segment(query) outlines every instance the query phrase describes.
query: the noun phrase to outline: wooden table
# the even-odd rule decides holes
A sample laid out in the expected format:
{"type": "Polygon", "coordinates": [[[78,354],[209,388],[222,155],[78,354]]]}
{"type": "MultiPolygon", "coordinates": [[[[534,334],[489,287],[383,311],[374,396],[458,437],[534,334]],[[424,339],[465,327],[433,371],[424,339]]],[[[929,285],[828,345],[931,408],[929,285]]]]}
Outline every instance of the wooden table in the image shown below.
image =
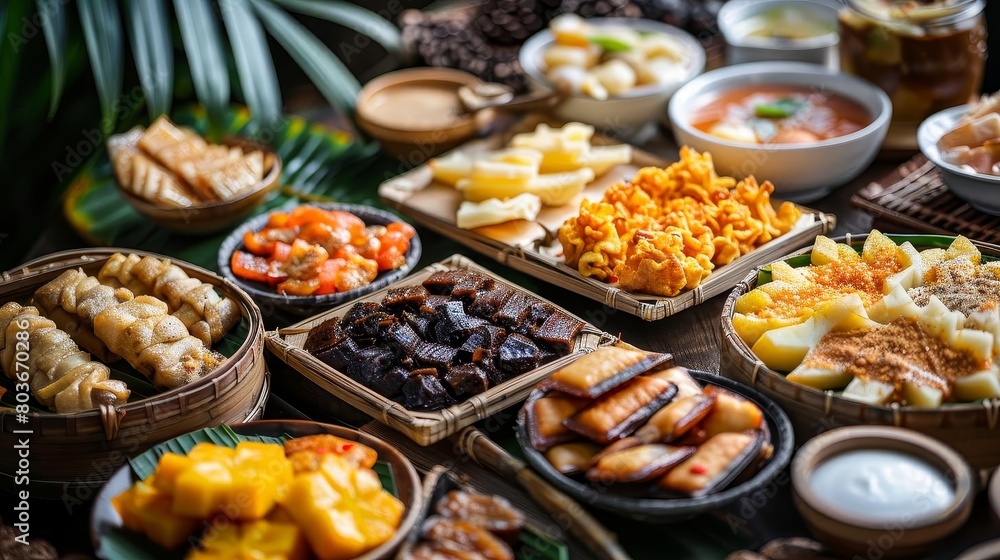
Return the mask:
{"type": "MultiPolygon", "coordinates": [[[[718,374],[720,367],[720,315],[726,296],[721,295],[658,322],[651,323],[517,273],[481,255],[472,254],[454,241],[420,230],[425,247],[421,267],[455,253],[462,253],[602,328],[641,348],[672,353],[679,365],[718,374]]],[[[739,503],[707,520],[696,520],[661,528],[628,522],[597,514],[617,534],[634,558],[703,558],[707,549],[720,558],[740,547],[757,547],[775,538],[808,534],[793,505],[787,474],[773,485],[773,495],[762,503],[739,503]],[[706,526],[712,529],[704,530],[707,548],[690,548],[691,535],[706,526]]],[[[274,385],[266,417],[308,417],[318,421],[343,423],[358,426],[368,419],[336,401],[270,356],[274,385]]],[[[886,175],[898,164],[898,160],[877,162],[852,182],[809,206],[836,215],[838,223],[831,235],[868,232],[874,226],[894,231],[890,224],[873,224],[872,218],[851,205],[849,198],[865,185],[886,175]]],[[[88,553],[87,530],[88,512],[80,509],[69,511],[59,503],[36,504],[32,537],[50,539],[63,551],[88,553]]],[[[972,521],[931,558],[952,558],[961,551],[996,534],[985,499],[979,497],[972,521]]],[[[32,257],[60,250],[82,246],[61,220],[57,220],[30,252],[32,257]]],[[[643,147],[672,161],[676,159],[676,148],[661,134],[643,147]]],[[[9,516],[13,506],[11,496],[0,495],[0,517],[9,516]]],[[[283,326],[272,318],[269,329],[283,326]]]]}

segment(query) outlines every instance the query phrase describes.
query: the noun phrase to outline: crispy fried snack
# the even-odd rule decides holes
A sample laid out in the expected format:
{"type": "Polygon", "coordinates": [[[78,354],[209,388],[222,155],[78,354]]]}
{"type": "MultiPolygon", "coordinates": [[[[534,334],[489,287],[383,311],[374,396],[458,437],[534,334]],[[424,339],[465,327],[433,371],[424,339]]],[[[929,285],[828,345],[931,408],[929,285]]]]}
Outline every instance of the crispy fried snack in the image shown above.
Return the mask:
{"type": "Polygon", "coordinates": [[[789,231],[802,214],[792,203],[784,202],[776,211],[769,200],[774,188],[768,180],[759,185],[753,176],[738,182],[733,178],[717,176],[710,153],[701,154],[685,146],[680,150],[681,160],[664,169],[649,167],[640,169],[632,181],[618,183],[610,187],[599,202],[583,201],[578,215],[565,221],[558,233],[567,265],[576,267],[583,276],[618,284],[624,290],[672,297],[686,289],[693,289],[702,283],[715,267],[727,264],[767,242],[789,231]]]}

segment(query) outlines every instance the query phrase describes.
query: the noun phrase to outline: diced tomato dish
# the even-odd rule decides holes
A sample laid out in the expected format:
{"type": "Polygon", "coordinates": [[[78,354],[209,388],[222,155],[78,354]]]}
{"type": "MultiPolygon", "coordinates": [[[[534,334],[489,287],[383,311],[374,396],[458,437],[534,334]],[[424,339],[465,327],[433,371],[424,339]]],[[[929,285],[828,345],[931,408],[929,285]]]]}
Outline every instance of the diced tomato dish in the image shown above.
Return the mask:
{"type": "Polygon", "coordinates": [[[404,265],[411,238],[416,234],[413,227],[403,222],[394,222],[387,225],[366,225],[362,219],[352,213],[309,206],[300,206],[287,213],[279,212],[270,215],[266,226],[260,231],[246,233],[243,240],[244,250],[234,250],[230,264],[233,273],[239,278],[272,286],[279,294],[300,296],[329,294],[354,289],[371,283],[380,272],[396,269],[404,265]]]}

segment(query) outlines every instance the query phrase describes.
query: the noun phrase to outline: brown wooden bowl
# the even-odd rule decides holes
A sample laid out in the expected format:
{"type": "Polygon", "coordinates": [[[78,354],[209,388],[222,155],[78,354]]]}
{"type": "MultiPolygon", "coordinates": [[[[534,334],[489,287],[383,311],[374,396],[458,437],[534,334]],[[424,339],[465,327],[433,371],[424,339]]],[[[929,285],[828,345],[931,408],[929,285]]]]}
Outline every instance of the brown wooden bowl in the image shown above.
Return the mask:
{"type": "Polygon", "coordinates": [[[249,191],[233,199],[215,202],[189,207],[163,207],[139,197],[127,191],[119,185],[119,192],[138,212],[160,226],[185,235],[201,235],[217,232],[245,219],[259,207],[278,186],[282,168],[281,158],[274,150],[255,141],[240,137],[226,137],[223,141],[223,145],[241,147],[245,152],[251,150],[261,150],[264,154],[264,167],[265,171],[263,179],[249,191]]]}
{"type": "Polygon", "coordinates": [[[462,71],[444,68],[414,68],[389,73],[372,80],[361,91],[358,96],[356,119],[360,128],[379,142],[387,153],[415,165],[453,148],[477,135],[493,119],[494,113],[490,108],[473,113],[464,113],[457,92],[463,86],[471,87],[483,84],[476,76],[462,71]],[[394,119],[386,115],[384,106],[405,95],[407,107],[413,108],[408,119],[394,119]],[[446,109],[432,100],[425,111],[419,110],[433,92],[448,94],[453,93],[455,107],[446,109]]]}
{"type": "Polygon", "coordinates": [[[799,450],[792,464],[791,471],[795,505],[814,536],[835,551],[848,557],[893,558],[925,554],[930,546],[958,530],[968,519],[972,511],[976,481],[973,471],[960,454],[951,448],[930,437],[911,430],[884,426],[851,426],[830,431],[812,439],[799,450]],[[842,511],[823,501],[811,486],[810,476],[816,467],[829,458],[844,452],[864,449],[898,451],[923,460],[942,472],[951,483],[955,495],[949,507],[939,512],[921,516],[919,512],[909,512],[897,521],[888,523],[872,523],[842,511]]]}

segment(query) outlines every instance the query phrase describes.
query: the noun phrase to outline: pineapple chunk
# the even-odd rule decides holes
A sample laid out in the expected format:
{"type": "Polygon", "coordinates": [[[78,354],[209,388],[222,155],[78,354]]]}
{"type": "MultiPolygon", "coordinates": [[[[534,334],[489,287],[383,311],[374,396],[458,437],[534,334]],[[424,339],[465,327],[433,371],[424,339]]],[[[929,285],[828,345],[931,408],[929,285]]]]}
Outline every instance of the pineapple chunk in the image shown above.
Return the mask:
{"type": "Polygon", "coordinates": [[[853,312],[859,315],[864,313],[863,303],[857,294],[851,294],[837,300],[820,305],[813,316],[799,324],[771,330],[762,335],[753,346],[752,351],[767,367],[779,371],[791,371],[799,365],[810,349],[816,345],[823,336],[853,312]]]}
{"type": "Polygon", "coordinates": [[[982,371],[965,376],[957,378],[954,383],[953,389],[955,398],[960,401],[970,402],[982,399],[996,398],[1000,398],[1000,376],[996,370],[991,368],[987,370],[982,371]]]}
{"type": "Polygon", "coordinates": [[[845,244],[838,244],[837,249],[839,262],[848,263],[861,262],[861,256],[852,246],[845,244]]]}
{"type": "Polygon", "coordinates": [[[947,259],[947,253],[945,249],[937,248],[927,249],[920,252],[922,262],[925,269],[929,269],[938,263],[947,259]]]}
{"type": "Polygon", "coordinates": [[[943,394],[941,390],[931,387],[924,386],[911,382],[905,382],[903,389],[903,395],[908,405],[913,406],[927,408],[935,408],[941,406],[943,398],[943,394]]]}
{"type": "Polygon", "coordinates": [[[867,310],[867,315],[876,322],[887,324],[901,316],[907,316],[914,317],[922,314],[920,309],[913,301],[905,289],[900,285],[895,285],[891,291],[880,300],[872,305],[867,310]]]}
{"type": "Polygon", "coordinates": [[[904,242],[900,247],[901,257],[901,261],[906,268],[892,276],[886,279],[885,291],[889,291],[897,285],[901,285],[904,288],[909,289],[922,284],[924,270],[923,263],[920,253],[916,250],[910,242],[904,242]]]}
{"type": "Polygon", "coordinates": [[[851,374],[841,370],[819,367],[799,365],[785,377],[791,382],[821,390],[841,389],[848,385],[854,378],[851,374]]]}
{"type": "Polygon", "coordinates": [[[734,312],[744,314],[758,312],[771,306],[774,302],[773,298],[764,290],[754,289],[736,298],[734,312]]]}
{"type": "Polygon", "coordinates": [[[810,255],[812,265],[819,266],[840,261],[838,249],[838,244],[830,238],[820,235],[816,237],[814,245],[810,255]]]}
{"type": "Polygon", "coordinates": [[[994,343],[994,334],[988,332],[970,329],[957,329],[947,342],[955,349],[968,351],[976,357],[985,361],[991,360],[994,343]]]}
{"type": "Polygon", "coordinates": [[[848,385],[842,394],[843,398],[871,405],[883,405],[889,400],[894,391],[894,386],[874,380],[866,380],[855,377],[848,385]]]}
{"type": "Polygon", "coordinates": [[[790,284],[804,286],[810,284],[810,281],[804,276],[802,272],[794,268],[784,261],[778,261],[770,264],[772,279],[775,281],[786,282],[790,284]]]}
{"type": "Polygon", "coordinates": [[[945,259],[949,260],[961,257],[969,257],[974,264],[979,264],[981,261],[981,254],[977,247],[966,237],[959,235],[955,239],[951,244],[946,251],[945,259]]]}
{"type": "Polygon", "coordinates": [[[474,159],[467,154],[460,152],[452,152],[442,157],[431,159],[428,163],[433,175],[435,181],[455,187],[459,180],[471,175],[474,159]]]}
{"type": "Polygon", "coordinates": [[[750,315],[740,314],[738,313],[733,316],[732,321],[734,329],[739,336],[749,347],[753,347],[754,345],[765,332],[801,323],[806,318],[798,317],[789,318],[775,317],[763,318],[750,315]]]}
{"type": "Polygon", "coordinates": [[[874,264],[883,259],[890,258],[895,258],[899,252],[899,248],[895,242],[877,230],[872,230],[864,243],[862,254],[862,259],[869,264],[874,264]]]}

